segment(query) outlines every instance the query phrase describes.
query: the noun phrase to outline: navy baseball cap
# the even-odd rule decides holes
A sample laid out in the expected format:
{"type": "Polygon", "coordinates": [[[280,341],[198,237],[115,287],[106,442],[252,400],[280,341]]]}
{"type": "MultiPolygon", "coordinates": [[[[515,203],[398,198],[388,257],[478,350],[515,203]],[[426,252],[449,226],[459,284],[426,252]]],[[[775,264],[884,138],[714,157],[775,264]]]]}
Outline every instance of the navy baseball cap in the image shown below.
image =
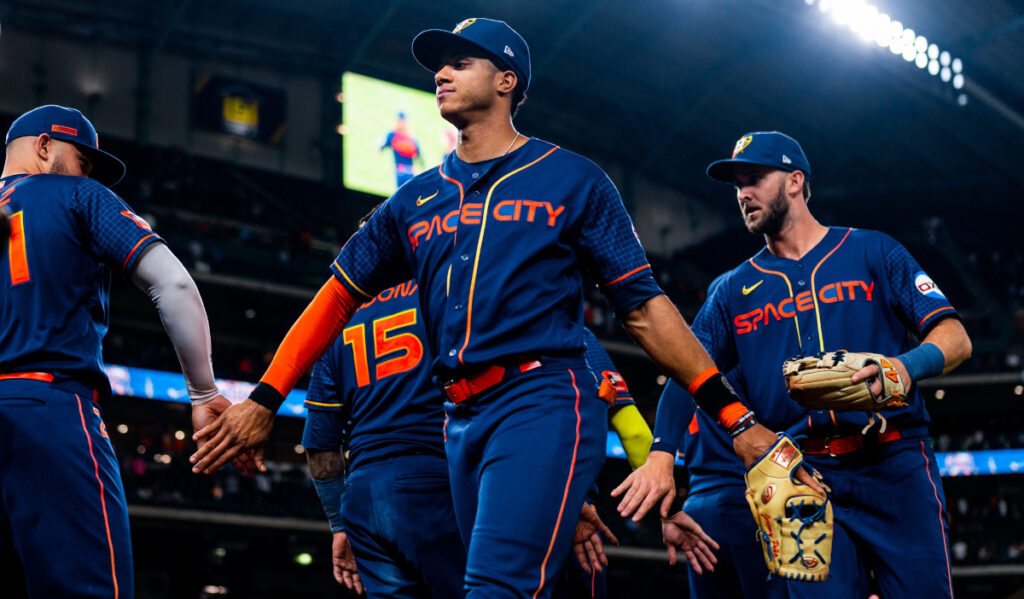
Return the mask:
{"type": "Polygon", "coordinates": [[[90,177],[109,187],[113,186],[123,178],[126,170],[125,165],[117,158],[99,148],[98,136],[95,129],[88,119],[79,110],[56,105],[45,105],[33,109],[18,117],[11,126],[6,136],[5,145],[17,138],[27,136],[37,136],[46,132],[51,138],[75,144],[92,162],[93,168],[90,177]]]}
{"type": "Polygon", "coordinates": [[[462,21],[451,31],[432,29],[420,32],[412,41],[412,52],[418,62],[433,73],[439,69],[443,52],[459,39],[481,50],[500,68],[515,71],[524,90],[528,88],[531,70],[529,49],[524,39],[504,21],[481,18],[470,18],[462,21]]]}
{"type": "Polygon", "coordinates": [[[807,179],[811,179],[811,172],[808,160],[798,142],[789,136],[777,131],[757,131],[748,133],[736,142],[730,159],[721,160],[711,163],[707,168],[707,175],[714,180],[727,183],[734,183],[733,172],[737,165],[748,164],[768,166],[790,172],[801,170],[807,179]]]}

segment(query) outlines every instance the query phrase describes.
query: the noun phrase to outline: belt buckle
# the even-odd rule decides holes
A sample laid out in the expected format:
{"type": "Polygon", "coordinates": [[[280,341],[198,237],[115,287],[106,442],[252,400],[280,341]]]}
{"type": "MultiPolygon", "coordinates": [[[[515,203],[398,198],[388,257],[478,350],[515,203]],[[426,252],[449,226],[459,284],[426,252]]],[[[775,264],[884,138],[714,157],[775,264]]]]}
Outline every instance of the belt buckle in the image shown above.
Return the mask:
{"type": "Polygon", "coordinates": [[[831,449],[831,442],[839,439],[843,437],[843,435],[833,435],[824,439],[824,450],[827,455],[832,458],[836,458],[839,454],[833,453],[831,449]]]}

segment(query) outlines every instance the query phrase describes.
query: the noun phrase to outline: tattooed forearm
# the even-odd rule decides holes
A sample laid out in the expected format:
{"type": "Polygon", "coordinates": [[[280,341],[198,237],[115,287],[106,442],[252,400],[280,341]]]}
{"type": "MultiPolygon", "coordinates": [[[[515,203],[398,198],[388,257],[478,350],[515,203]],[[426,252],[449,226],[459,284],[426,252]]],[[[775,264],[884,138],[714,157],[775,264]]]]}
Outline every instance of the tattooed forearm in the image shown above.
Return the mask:
{"type": "Polygon", "coordinates": [[[311,476],[315,479],[329,479],[340,475],[344,473],[345,463],[342,453],[338,451],[307,450],[306,454],[311,476]]]}

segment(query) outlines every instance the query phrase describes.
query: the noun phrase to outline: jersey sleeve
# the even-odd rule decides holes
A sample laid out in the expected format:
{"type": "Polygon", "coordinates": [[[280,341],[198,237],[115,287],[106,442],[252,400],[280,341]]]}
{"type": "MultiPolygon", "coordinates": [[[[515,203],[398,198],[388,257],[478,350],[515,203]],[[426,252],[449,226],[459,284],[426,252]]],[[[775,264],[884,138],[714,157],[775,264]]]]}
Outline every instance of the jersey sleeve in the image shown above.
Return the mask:
{"type": "Polygon", "coordinates": [[[602,393],[614,393],[614,406],[619,407],[626,405],[634,405],[635,402],[624,379],[621,375],[608,354],[594,334],[588,329],[584,329],[584,337],[586,358],[592,370],[598,377],[602,393]]]}
{"type": "Polygon", "coordinates": [[[114,268],[130,272],[146,247],[151,243],[163,241],[145,220],[135,214],[124,201],[107,188],[90,179],[83,179],[76,186],[70,202],[70,207],[86,240],[90,251],[102,261],[114,268]]]}
{"type": "Polygon", "coordinates": [[[601,173],[600,178],[590,193],[577,233],[578,237],[576,247],[588,270],[592,270],[617,314],[624,315],[662,292],[652,274],[651,268],[632,222],[614,185],[605,173],[601,173]]]}
{"type": "Polygon", "coordinates": [[[331,266],[332,273],[349,291],[353,296],[367,300],[372,299],[379,291],[414,278],[405,256],[392,207],[392,198],[378,208],[364,226],[349,239],[331,266]]]}
{"type": "Polygon", "coordinates": [[[726,278],[724,274],[716,279],[709,287],[707,299],[699,311],[690,328],[694,334],[713,360],[721,372],[726,372],[733,368],[737,362],[737,358],[726,298],[726,278]]]}
{"type": "Polygon", "coordinates": [[[909,320],[908,324],[911,331],[921,337],[938,321],[949,316],[961,317],[943,293],[906,249],[896,241],[890,239],[892,246],[888,251],[883,261],[886,276],[885,280],[891,292],[890,299],[895,309],[909,320]]]}
{"type": "Polygon", "coordinates": [[[331,371],[329,364],[333,352],[328,352],[313,368],[305,402],[307,410],[307,419],[303,430],[302,444],[305,448],[329,451],[338,450],[344,442],[344,411],[345,405],[340,393],[340,386],[331,371]]]}
{"type": "Polygon", "coordinates": [[[653,431],[654,439],[650,450],[664,451],[676,456],[688,424],[696,411],[696,404],[688,392],[672,380],[668,380],[658,404],[654,429],[653,431]]]}

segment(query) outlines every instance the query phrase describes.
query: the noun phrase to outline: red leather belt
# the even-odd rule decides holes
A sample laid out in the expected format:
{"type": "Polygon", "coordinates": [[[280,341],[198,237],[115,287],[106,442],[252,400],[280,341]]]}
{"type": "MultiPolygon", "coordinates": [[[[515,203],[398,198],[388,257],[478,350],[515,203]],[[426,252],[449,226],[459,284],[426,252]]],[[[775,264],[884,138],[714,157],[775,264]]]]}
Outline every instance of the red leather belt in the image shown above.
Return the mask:
{"type": "Polygon", "coordinates": [[[53,382],[55,376],[51,373],[43,372],[22,372],[18,373],[14,373],[0,374],[0,380],[31,380],[49,383],[53,382]]]}
{"type": "Polygon", "coordinates": [[[865,436],[858,434],[817,439],[807,438],[800,441],[801,450],[806,454],[820,455],[825,454],[833,457],[854,452],[876,443],[885,443],[901,439],[903,434],[898,430],[889,430],[884,433],[877,435],[877,442],[873,439],[865,440],[865,436]]]}
{"type": "Polygon", "coordinates": [[[459,404],[493,387],[507,379],[509,375],[523,373],[542,366],[541,360],[532,359],[510,367],[505,366],[493,365],[472,376],[460,379],[449,380],[443,384],[443,391],[452,403],[459,404]]]}

